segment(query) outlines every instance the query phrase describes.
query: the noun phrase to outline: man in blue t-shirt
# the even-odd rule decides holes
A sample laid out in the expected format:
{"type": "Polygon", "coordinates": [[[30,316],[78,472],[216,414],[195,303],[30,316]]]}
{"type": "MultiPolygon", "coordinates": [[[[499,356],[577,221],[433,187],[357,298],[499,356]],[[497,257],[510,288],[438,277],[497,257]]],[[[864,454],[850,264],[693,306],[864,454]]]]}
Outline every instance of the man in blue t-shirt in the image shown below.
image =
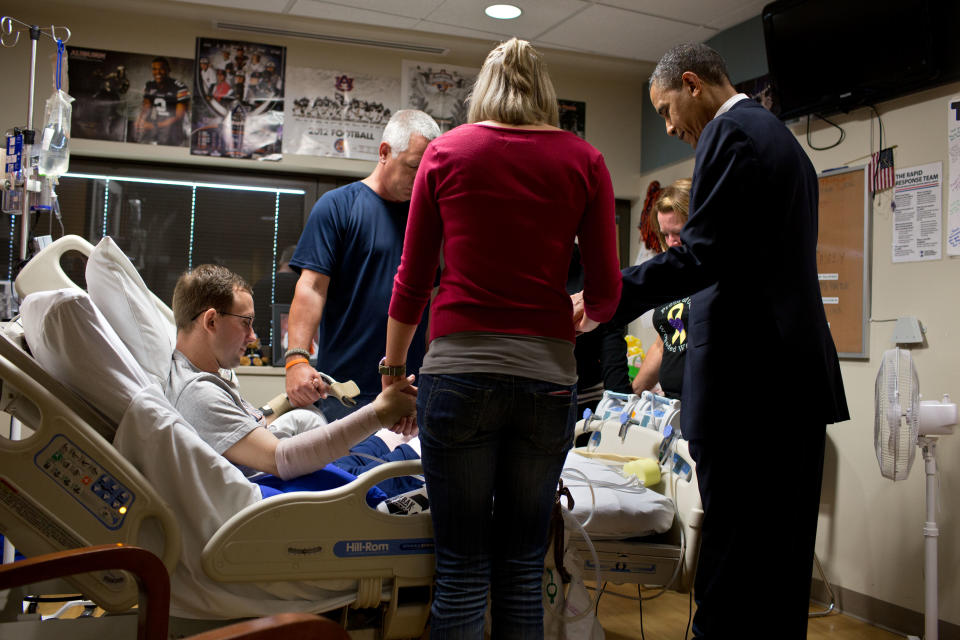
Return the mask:
{"type": "MultiPolygon", "coordinates": [[[[287,395],[294,407],[315,403],[327,390],[325,383],[317,383],[308,362],[310,344],[319,327],[317,368],[340,381],[353,380],[359,385],[358,407],[371,402],[381,390],[381,380],[376,364],[386,345],[386,321],[394,277],[400,262],[413,181],[427,143],[441,133],[431,116],[413,109],[397,111],[384,129],[376,168],[367,178],[323,194],[313,208],[289,266],[300,274],[289,315],[286,384],[287,395]]],[[[426,322],[422,322],[410,351],[407,372],[417,374],[425,349],[426,322]]],[[[350,411],[331,398],[320,405],[329,420],[337,418],[350,411]]]]}

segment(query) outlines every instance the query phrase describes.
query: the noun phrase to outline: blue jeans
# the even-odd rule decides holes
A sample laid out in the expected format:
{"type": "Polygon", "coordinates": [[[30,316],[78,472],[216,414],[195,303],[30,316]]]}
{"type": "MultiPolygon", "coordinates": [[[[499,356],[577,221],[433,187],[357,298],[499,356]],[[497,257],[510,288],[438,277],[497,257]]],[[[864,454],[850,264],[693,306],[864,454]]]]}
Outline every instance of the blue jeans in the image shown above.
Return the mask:
{"type": "Polygon", "coordinates": [[[575,384],[569,387],[517,376],[488,374],[421,375],[418,397],[418,413],[423,463],[436,541],[436,587],[431,612],[431,639],[482,639],[488,590],[491,594],[492,639],[539,639],[543,637],[542,578],[551,511],[561,468],[572,443],[576,397],[575,384]]]}

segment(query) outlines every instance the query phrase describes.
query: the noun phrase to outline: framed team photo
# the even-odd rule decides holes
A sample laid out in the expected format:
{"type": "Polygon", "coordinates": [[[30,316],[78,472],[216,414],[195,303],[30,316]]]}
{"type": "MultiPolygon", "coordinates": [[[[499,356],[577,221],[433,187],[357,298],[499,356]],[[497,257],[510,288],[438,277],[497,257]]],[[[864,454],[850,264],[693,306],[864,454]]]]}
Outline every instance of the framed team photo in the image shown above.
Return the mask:
{"type": "Polygon", "coordinates": [[[285,47],[256,43],[203,38],[196,38],[196,65],[193,83],[195,98],[192,111],[194,127],[191,138],[191,154],[221,157],[280,160],[284,112],[285,47]]]}

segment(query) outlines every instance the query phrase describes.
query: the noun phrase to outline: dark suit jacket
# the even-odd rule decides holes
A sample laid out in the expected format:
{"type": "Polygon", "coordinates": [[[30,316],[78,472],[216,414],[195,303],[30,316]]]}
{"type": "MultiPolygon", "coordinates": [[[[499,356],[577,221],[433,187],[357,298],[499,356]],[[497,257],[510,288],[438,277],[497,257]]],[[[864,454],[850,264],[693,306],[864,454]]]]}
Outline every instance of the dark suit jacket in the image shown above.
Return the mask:
{"type": "Polygon", "coordinates": [[[691,215],[682,232],[683,246],[669,249],[642,264],[623,270],[623,294],[615,320],[629,321],[653,306],[692,294],[689,337],[684,376],[683,434],[688,439],[715,437],[738,424],[745,430],[776,428],[778,415],[800,416],[821,424],[849,419],[836,351],[826,322],[817,275],[818,181],[811,163],[793,135],[777,118],[752,100],[743,100],[705,126],[696,149],[691,201],[691,215]]]}

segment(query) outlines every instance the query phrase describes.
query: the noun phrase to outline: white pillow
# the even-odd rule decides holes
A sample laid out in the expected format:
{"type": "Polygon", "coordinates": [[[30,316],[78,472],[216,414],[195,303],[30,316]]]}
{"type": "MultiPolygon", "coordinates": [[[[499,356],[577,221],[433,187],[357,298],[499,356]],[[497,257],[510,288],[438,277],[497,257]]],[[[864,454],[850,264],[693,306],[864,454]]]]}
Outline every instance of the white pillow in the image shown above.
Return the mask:
{"type": "Polygon", "coordinates": [[[86,281],[90,296],[142,368],[158,382],[164,383],[169,375],[172,354],[176,343],[176,334],[172,311],[147,288],[140,275],[129,260],[112,239],[107,235],[100,242],[89,257],[86,268],[86,281]]]}
{"type": "Polygon", "coordinates": [[[619,539],[663,533],[670,529],[674,519],[675,506],[669,498],[653,490],[639,491],[622,487],[627,481],[615,467],[579,455],[574,449],[568,453],[563,470],[564,484],[571,492],[574,501],[573,514],[581,523],[593,514],[585,530],[592,539],[619,539]]]}
{"type": "Polygon", "coordinates": [[[38,292],[28,295],[21,306],[25,337],[32,353],[42,367],[62,383],[75,391],[115,423],[119,423],[134,397],[152,383],[149,377],[143,372],[116,333],[85,292],[78,289],[61,289],[53,291],[38,292]]]}

